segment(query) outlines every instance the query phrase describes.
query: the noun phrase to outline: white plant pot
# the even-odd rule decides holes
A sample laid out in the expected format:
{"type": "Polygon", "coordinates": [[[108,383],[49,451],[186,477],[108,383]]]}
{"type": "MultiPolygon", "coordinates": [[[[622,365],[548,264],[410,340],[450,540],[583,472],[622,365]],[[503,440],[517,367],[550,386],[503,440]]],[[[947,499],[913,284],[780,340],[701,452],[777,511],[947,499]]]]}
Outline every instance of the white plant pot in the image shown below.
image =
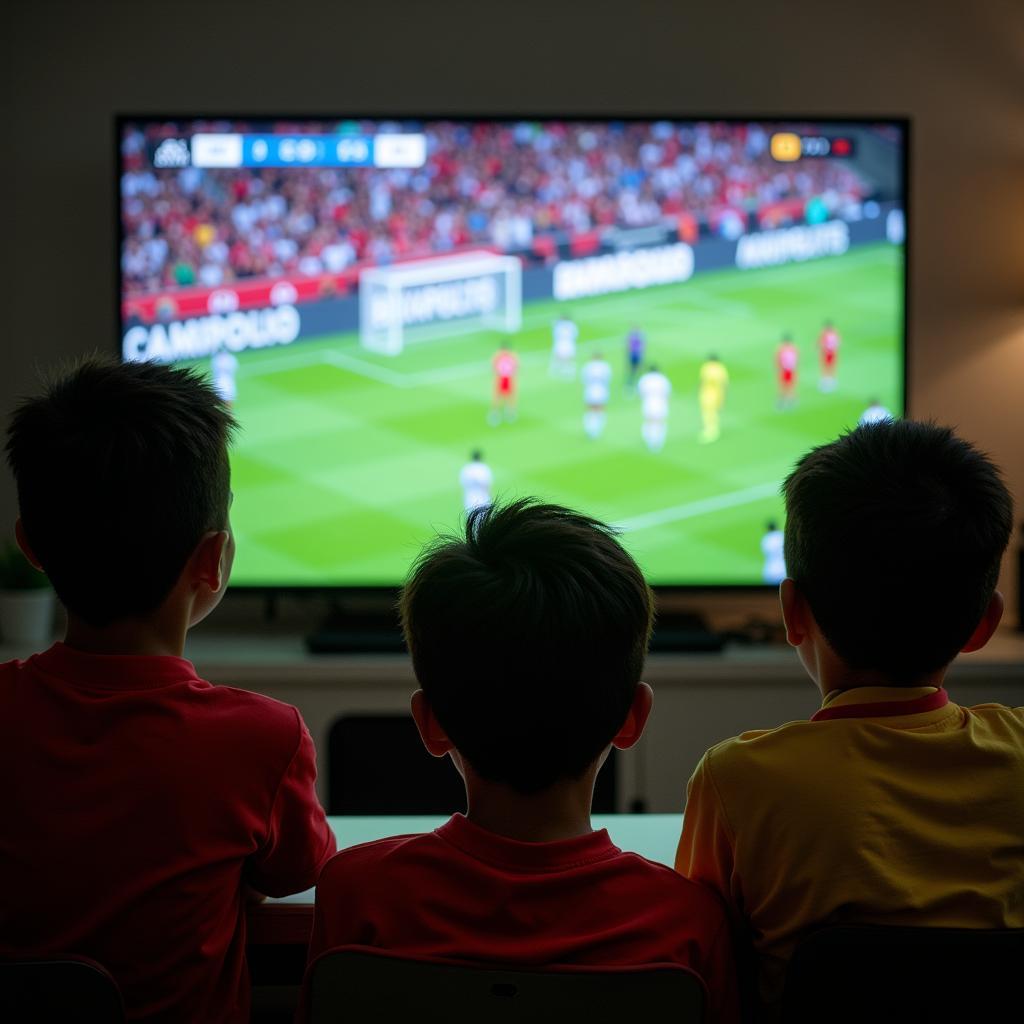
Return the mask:
{"type": "Polygon", "coordinates": [[[0,590],[0,637],[5,645],[11,647],[30,647],[34,650],[49,646],[53,638],[54,625],[55,595],[51,588],[27,590],[0,590]]]}

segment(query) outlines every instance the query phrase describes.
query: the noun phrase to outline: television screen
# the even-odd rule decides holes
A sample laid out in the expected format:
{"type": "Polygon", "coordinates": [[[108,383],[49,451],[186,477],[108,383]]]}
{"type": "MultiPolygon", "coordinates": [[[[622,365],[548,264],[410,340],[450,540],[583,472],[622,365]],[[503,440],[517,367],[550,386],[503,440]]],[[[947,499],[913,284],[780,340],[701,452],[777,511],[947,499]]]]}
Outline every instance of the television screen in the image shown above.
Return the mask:
{"type": "Polygon", "coordinates": [[[783,573],[781,481],[801,453],[859,422],[903,413],[905,356],[905,121],[489,119],[467,120],[306,118],[119,118],[121,352],[124,358],[199,366],[232,408],[242,427],[232,453],[233,523],[239,544],[233,583],[252,586],[396,586],[423,542],[435,532],[457,530],[466,510],[500,497],[533,495],[577,508],[616,525],[653,584],[667,587],[774,583],[783,573]]]}

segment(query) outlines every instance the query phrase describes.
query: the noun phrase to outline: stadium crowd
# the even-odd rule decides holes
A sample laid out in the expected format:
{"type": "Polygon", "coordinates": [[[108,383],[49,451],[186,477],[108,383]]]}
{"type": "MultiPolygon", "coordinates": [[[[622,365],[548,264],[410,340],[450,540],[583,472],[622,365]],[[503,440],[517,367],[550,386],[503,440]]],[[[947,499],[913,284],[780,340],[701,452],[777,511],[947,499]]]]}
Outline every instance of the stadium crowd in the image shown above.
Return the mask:
{"type": "MultiPolygon", "coordinates": [[[[148,148],[162,137],[186,134],[185,125],[163,125],[149,137],[137,126],[127,125],[122,136],[122,265],[124,295],[138,295],[178,286],[216,287],[232,280],[341,272],[355,263],[375,263],[481,245],[550,256],[554,237],[574,238],[611,228],[676,227],[684,238],[705,230],[732,239],[744,231],[752,214],[763,227],[826,216],[866,197],[871,186],[846,162],[804,159],[782,165],[769,157],[769,134],[759,125],[711,122],[685,126],[656,122],[615,125],[575,124],[432,123],[426,126],[429,159],[418,169],[332,168],[153,169],[148,148]]],[[[275,126],[275,130],[323,132],[320,124],[275,126]]],[[[215,129],[246,130],[236,124],[215,129]]]]}

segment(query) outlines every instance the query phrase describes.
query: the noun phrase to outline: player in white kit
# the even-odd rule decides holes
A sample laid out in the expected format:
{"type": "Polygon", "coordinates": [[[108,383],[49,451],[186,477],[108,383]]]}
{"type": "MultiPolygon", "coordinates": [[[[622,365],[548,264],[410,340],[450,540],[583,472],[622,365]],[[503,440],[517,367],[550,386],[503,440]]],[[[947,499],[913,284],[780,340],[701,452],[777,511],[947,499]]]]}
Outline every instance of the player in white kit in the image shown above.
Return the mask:
{"type": "Polygon", "coordinates": [[[578,327],[567,314],[561,314],[555,322],[552,329],[553,333],[553,343],[551,363],[549,368],[552,376],[571,378],[575,377],[576,369],[576,346],[579,333],[578,327]]]}
{"type": "Polygon", "coordinates": [[[764,560],[763,571],[763,582],[770,584],[779,584],[786,576],[786,569],[784,557],[784,535],[775,522],[770,520],[761,542],[761,549],[764,560]]]}
{"type": "Polygon", "coordinates": [[[464,510],[470,512],[476,508],[491,504],[491,490],[493,483],[493,475],[491,470],[483,461],[482,453],[478,450],[474,450],[471,454],[469,462],[461,469],[459,481],[463,491],[464,510]]]}
{"type": "Polygon", "coordinates": [[[637,383],[637,390],[641,398],[643,419],[642,436],[649,450],[656,453],[663,448],[667,434],[667,422],[669,407],[669,399],[672,388],[667,377],[652,365],[637,383]]]}
{"type": "Polygon", "coordinates": [[[867,407],[859,418],[859,424],[861,425],[878,423],[886,420],[893,419],[892,413],[886,408],[876,399],[872,399],[867,407]]]}
{"type": "Polygon", "coordinates": [[[239,364],[238,359],[225,349],[221,348],[212,356],[211,365],[214,389],[224,402],[230,404],[234,402],[237,396],[236,374],[239,364]]]}
{"type": "Polygon", "coordinates": [[[611,366],[600,353],[595,353],[584,365],[582,372],[585,409],[583,417],[584,431],[589,438],[596,439],[602,434],[606,419],[606,407],[609,399],[612,370],[611,366]]]}

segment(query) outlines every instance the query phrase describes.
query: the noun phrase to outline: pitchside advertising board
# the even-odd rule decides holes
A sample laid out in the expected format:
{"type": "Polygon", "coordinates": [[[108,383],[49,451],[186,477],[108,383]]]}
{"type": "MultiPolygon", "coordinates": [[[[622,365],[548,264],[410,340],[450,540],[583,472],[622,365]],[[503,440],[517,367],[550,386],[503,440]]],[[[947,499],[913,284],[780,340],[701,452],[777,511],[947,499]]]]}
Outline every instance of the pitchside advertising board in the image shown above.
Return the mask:
{"type": "Polygon", "coordinates": [[[121,343],[124,359],[169,362],[207,357],[222,348],[237,352],[281,346],[344,331],[359,332],[365,347],[386,354],[398,354],[405,343],[453,331],[487,326],[510,334],[519,328],[522,304],[547,299],[566,301],[668,285],[681,285],[699,274],[731,267],[748,271],[839,256],[861,244],[884,241],[900,246],[904,241],[904,213],[898,202],[872,204],[859,220],[832,219],[823,223],[747,233],[734,240],[710,239],[691,244],[681,241],[625,248],[575,259],[564,259],[542,268],[523,267],[518,257],[482,254],[421,260],[363,271],[350,294],[323,296],[322,282],[298,279],[234,288],[194,289],[189,296],[190,315],[183,315],[174,292],[154,297],[147,308],[128,313],[121,343]]]}

